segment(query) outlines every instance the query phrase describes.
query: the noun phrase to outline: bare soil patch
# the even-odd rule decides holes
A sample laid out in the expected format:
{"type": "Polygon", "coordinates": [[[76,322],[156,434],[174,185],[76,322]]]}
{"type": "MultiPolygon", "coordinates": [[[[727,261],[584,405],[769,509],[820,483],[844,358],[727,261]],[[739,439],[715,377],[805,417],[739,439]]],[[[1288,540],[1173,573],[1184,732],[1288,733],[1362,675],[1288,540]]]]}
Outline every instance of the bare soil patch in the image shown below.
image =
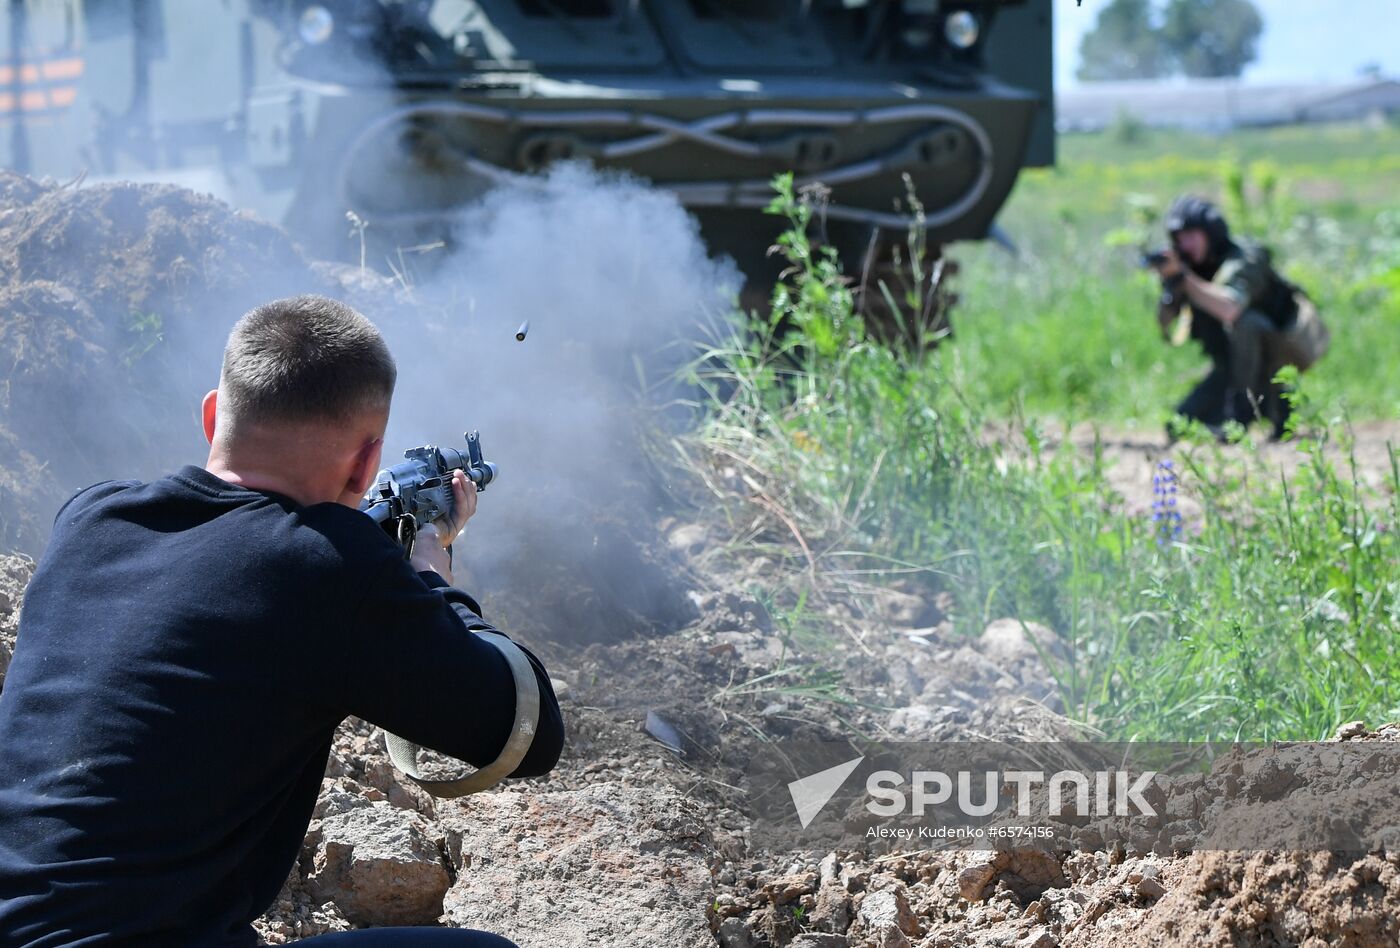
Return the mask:
{"type": "MultiPolygon", "coordinates": [[[[1107,428],[1098,435],[1111,484],[1122,495],[1126,510],[1136,513],[1150,511],[1153,496],[1152,479],[1158,463],[1171,458],[1179,472],[1184,469],[1180,458],[1188,448],[1182,444],[1168,445],[1164,436],[1155,438],[1138,433],[1107,428]]],[[[1334,432],[1325,447],[1326,456],[1345,476],[1354,461],[1359,483],[1382,497],[1390,493],[1392,446],[1400,452],[1400,421],[1370,421],[1353,423],[1350,430],[1355,442],[1350,450],[1342,439],[1343,432],[1334,432]]],[[[1290,478],[1311,461],[1305,449],[1317,440],[1317,433],[1306,433],[1297,442],[1253,442],[1254,454],[1242,448],[1221,447],[1221,457],[1239,469],[1244,477],[1277,483],[1281,475],[1290,478]]],[[[1082,427],[1072,430],[1069,440],[1086,453],[1094,451],[1095,433],[1082,427]]]]}

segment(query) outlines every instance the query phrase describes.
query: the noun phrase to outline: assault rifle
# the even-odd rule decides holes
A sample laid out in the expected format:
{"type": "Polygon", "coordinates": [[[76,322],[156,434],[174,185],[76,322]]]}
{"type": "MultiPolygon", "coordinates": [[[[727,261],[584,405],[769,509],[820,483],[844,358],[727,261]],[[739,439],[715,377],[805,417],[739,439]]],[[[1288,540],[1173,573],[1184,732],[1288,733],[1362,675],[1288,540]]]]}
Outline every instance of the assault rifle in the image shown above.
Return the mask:
{"type": "Polygon", "coordinates": [[[1139,265],[1144,268],[1157,268],[1168,259],[1169,251],[1165,248],[1152,251],[1144,251],[1140,256],[1139,265]]]}
{"type": "MultiPolygon", "coordinates": [[[[1173,278],[1164,280],[1158,304],[1159,317],[1164,312],[1175,314],[1168,321],[1162,324],[1163,335],[1172,346],[1181,346],[1190,337],[1193,314],[1189,306],[1183,306],[1187,302],[1182,285],[1182,277],[1179,275],[1173,278]]],[[[1145,250],[1140,253],[1139,266],[1145,269],[1156,269],[1167,260],[1171,251],[1165,247],[1151,251],[1145,250]]]]}
{"type": "Polygon", "coordinates": [[[481,492],[497,477],[497,465],[483,459],[478,431],[473,430],[465,434],[467,451],[430,445],[408,449],[401,463],[379,471],[372,486],[361,502],[360,509],[385,528],[394,539],[404,547],[406,557],[410,555],[418,531],[425,525],[453,513],[452,479],[454,470],[462,470],[481,492]]]}

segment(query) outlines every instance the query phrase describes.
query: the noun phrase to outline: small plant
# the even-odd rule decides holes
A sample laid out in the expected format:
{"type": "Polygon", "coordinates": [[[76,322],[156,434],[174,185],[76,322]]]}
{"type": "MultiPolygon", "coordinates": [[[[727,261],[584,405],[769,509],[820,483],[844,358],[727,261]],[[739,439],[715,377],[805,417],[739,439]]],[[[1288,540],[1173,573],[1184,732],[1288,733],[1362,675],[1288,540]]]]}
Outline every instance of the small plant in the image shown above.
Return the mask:
{"type": "Polygon", "coordinates": [[[1168,458],[1159,462],[1153,480],[1154,498],[1152,508],[1152,522],[1158,546],[1163,547],[1180,540],[1182,535],[1182,519],[1178,504],[1178,480],[1173,462],[1168,458]]]}
{"type": "MultiPolygon", "coordinates": [[[[888,274],[875,276],[875,287],[887,313],[894,323],[893,330],[882,334],[884,344],[901,349],[906,358],[918,360],[951,333],[947,314],[957,297],[948,290],[945,280],[955,269],[938,249],[930,247],[927,236],[925,208],[918,196],[911,176],[906,173],[903,177],[910,220],[903,246],[897,243],[890,247],[891,263],[888,274]]],[[[869,317],[876,313],[869,300],[871,275],[868,271],[872,261],[866,260],[867,272],[862,274],[863,312],[869,317]]]]}
{"type": "Polygon", "coordinates": [[[1147,140],[1149,133],[1148,127],[1142,119],[1132,112],[1121,107],[1117,112],[1108,130],[1109,136],[1116,142],[1122,145],[1138,145],[1147,140]]]}
{"type": "Polygon", "coordinates": [[[369,225],[369,221],[361,217],[354,210],[348,210],[345,217],[351,226],[349,236],[357,240],[359,248],[359,268],[363,271],[366,267],[367,240],[366,235],[369,225]]]}
{"type": "Polygon", "coordinates": [[[820,187],[807,187],[799,193],[794,191],[793,176],[789,173],[774,179],[775,197],[766,209],[767,213],[788,219],[790,226],[780,236],[770,252],[780,254],[789,265],[783,272],[784,281],[775,288],[771,316],[775,326],[784,322],[823,358],[831,358],[844,349],[864,342],[864,325],[856,315],[851,291],[834,248],[828,244],[814,245],[810,232],[814,220],[818,218],[827,196],[820,187]]]}
{"type": "Polygon", "coordinates": [[[1237,154],[1231,153],[1221,159],[1219,172],[1221,187],[1225,196],[1225,212],[1237,231],[1243,232],[1251,230],[1251,206],[1247,186],[1248,179],[1247,167],[1237,154]]]}
{"type": "Polygon", "coordinates": [[[1124,196],[1123,202],[1127,213],[1128,221],[1125,226],[1109,230],[1101,241],[1106,248],[1133,247],[1145,251],[1152,246],[1161,244],[1165,237],[1159,230],[1161,215],[1161,201],[1154,195],[1149,193],[1133,192],[1124,196]]]}
{"type": "Polygon", "coordinates": [[[119,357],[125,367],[130,368],[140,361],[163,341],[163,322],[159,314],[154,312],[146,313],[130,313],[125,322],[125,328],[135,339],[122,351],[119,357]]]}

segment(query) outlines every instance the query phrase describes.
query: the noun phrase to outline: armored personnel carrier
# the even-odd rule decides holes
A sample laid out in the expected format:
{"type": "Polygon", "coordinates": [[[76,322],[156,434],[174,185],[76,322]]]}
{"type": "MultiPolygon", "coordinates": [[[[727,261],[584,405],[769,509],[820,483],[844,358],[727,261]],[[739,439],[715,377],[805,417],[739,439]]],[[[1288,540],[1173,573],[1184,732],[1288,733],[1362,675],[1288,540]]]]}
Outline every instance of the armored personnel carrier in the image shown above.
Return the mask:
{"type": "Polygon", "coordinates": [[[282,221],[315,255],[348,257],[357,253],[347,214],[380,239],[419,243],[458,208],[507,181],[570,158],[633,173],[672,191],[697,215],[712,250],[729,253],[759,283],[777,222],[761,215],[774,173],[787,171],[830,188],[825,235],[851,261],[907,230],[906,175],[923,205],[929,246],[986,237],[1022,166],[1053,163],[1050,0],[235,0],[199,4],[161,0],[10,0],[0,28],[0,163],[35,175],[174,179],[282,221]]]}

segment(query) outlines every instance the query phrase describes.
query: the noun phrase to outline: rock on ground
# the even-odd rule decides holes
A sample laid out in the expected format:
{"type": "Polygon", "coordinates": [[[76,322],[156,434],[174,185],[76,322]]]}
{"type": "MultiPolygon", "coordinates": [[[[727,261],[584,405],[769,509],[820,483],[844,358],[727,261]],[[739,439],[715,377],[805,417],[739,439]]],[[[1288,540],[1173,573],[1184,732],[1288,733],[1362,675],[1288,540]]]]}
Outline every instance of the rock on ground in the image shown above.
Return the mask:
{"type": "Polygon", "coordinates": [[[443,910],[443,898],[452,882],[441,841],[433,839],[431,827],[416,813],[379,801],[328,816],[321,821],[313,871],[307,880],[310,893],[321,902],[334,901],[350,922],[368,926],[435,924],[443,910]]]}
{"type": "Polygon", "coordinates": [[[858,912],[856,922],[851,931],[851,937],[858,945],[868,945],[872,948],[908,948],[911,944],[911,937],[920,934],[920,923],[911,910],[903,885],[897,884],[891,887],[868,893],[863,899],[858,912]]]}
{"type": "Polygon", "coordinates": [[[712,948],[716,943],[708,914],[715,897],[712,872],[713,843],[702,811],[671,788],[642,789],[601,782],[577,791],[532,793],[511,791],[475,795],[438,819],[448,831],[448,847],[459,876],[445,899],[445,919],[453,925],[499,932],[525,948],[662,948],[712,948]]]}
{"type": "Polygon", "coordinates": [[[1068,654],[1064,642],[1049,628],[1039,623],[1025,622],[1011,618],[1004,618],[993,621],[985,628],[979,639],[980,653],[1003,667],[1011,667],[1023,662],[1037,662],[1043,652],[1057,659],[1062,659],[1068,654]]]}
{"type": "Polygon", "coordinates": [[[995,884],[1006,887],[1023,900],[1029,901],[1043,893],[1046,889],[1063,887],[1068,884],[1060,867],[1060,859],[1049,853],[1033,849],[1014,849],[997,852],[968,866],[959,873],[958,881],[960,896],[970,902],[980,901],[987,896],[990,887],[995,884]]]}

